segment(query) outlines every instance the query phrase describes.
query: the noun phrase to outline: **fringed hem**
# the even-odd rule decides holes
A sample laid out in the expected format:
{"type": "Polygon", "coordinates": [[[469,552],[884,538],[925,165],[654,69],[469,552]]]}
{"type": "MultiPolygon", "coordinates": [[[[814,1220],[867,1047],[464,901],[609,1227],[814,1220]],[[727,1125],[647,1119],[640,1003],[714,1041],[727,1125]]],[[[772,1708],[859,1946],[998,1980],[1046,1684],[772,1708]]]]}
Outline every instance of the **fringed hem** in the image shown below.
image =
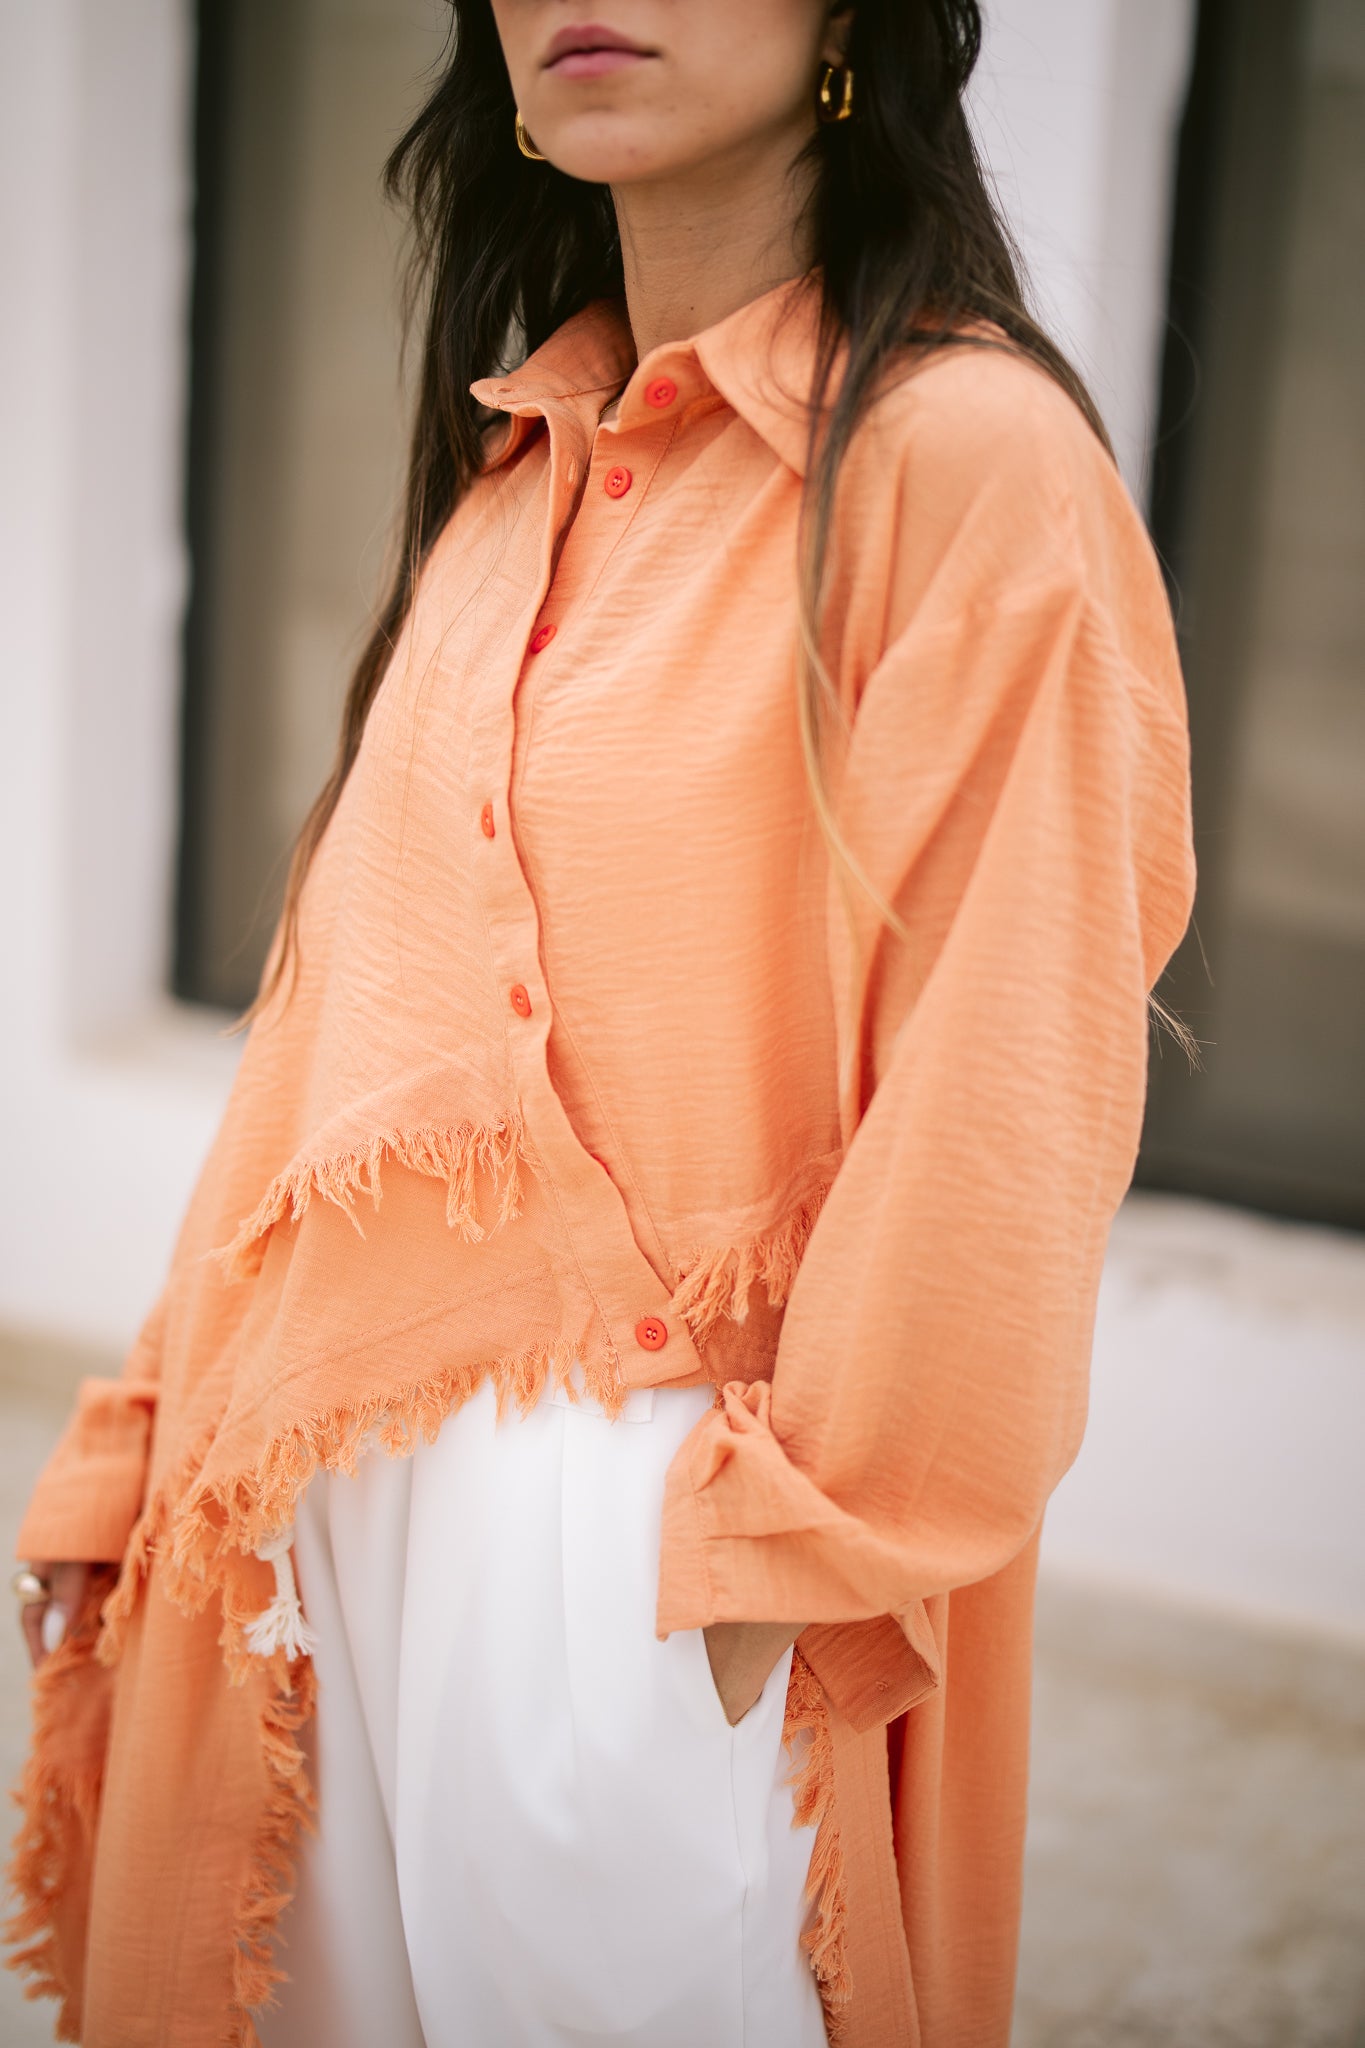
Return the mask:
{"type": "Polygon", "coordinates": [[[79,1962],[63,1953],[64,1946],[78,1952],[81,1945],[70,1928],[65,1943],[59,1924],[61,1909],[84,1897],[102,1790],[104,1742],[91,1730],[90,1761],[81,1767],[58,1760],[71,1749],[67,1725],[67,1689],[90,1666],[98,1601],[94,1598],[64,1643],[46,1658],[33,1679],[33,1733],[30,1754],[12,1796],[22,1815],[6,1872],[6,1888],[17,1904],[0,1933],[10,1952],[5,1965],[25,1978],[24,1997],[58,2000],[53,2038],[72,2043],[80,2040],[83,1990],[79,1962]]]}
{"type": "MultiPolygon", "coordinates": [[[[118,1580],[104,1604],[97,1653],[102,1663],[115,1663],[150,1560],[155,1553],[166,1596],[188,1613],[199,1612],[216,1590],[225,1600],[224,1648],[234,1678],[262,1665],[244,1639],[255,1612],[245,1613],[240,1629],[234,1623],[224,1561],[237,1554],[252,1555],[290,1525],[297,1500],[319,1468],[351,1474],[371,1442],[390,1456],[407,1455],[421,1438],[433,1442],[446,1416],[491,1382],[500,1418],[513,1404],[525,1415],[551,1382],[577,1401],[577,1347],[564,1340],[552,1340],[520,1353],[442,1370],[391,1392],[309,1416],[272,1441],[254,1469],[205,1484],[201,1478],[218,1430],[205,1432],[171,1479],[162,1482],[130,1535],[118,1580]]],[[[613,1364],[588,1367],[581,1390],[613,1417],[621,1412],[628,1390],[613,1364]]]]}
{"type": "Polygon", "coordinates": [[[363,1145],[343,1153],[294,1162],[271,1183],[254,1212],[243,1221],[231,1241],[212,1252],[229,1279],[249,1278],[261,1268],[267,1234],[279,1222],[299,1220],[315,1195],[340,1207],[361,1235],[365,1234],[356,1212],[357,1197],[367,1194],[376,1208],[381,1198],[381,1167],[387,1160],[447,1184],[446,1223],[471,1243],[489,1235],[478,1216],[477,1185],[480,1174],[489,1176],[498,1203],[491,1228],[498,1229],[521,1213],[523,1191],[519,1169],[524,1156],[525,1127],[520,1113],[484,1125],[428,1126],[377,1132],[363,1145]]]}
{"type": "MultiPolygon", "coordinates": [[[[281,1647],[265,1657],[251,1652],[247,1634],[258,1613],[233,1567],[292,1519],[296,1500],[319,1468],[351,1472],[369,1442],[393,1457],[410,1453],[419,1439],[434,1440],[446,1415],[491,1381],[501,1416],[513,1403],[526,1414],[552,1382],[576,1401],[577,1348],[560,1340],[462,1370],[448,1369],[390,1395],[307,1419],[270,1446],[255,1472],[218,1487],[195,1484],[212,1444],[211,1434],[182,1465],[179,1482],[162,1486],[131,1537],[119,1580],[104,1605],[97,1653],[103,1663],[115,1663],[153,1553],[165,1595],[188,1613],[199,1612],[216,1592],[224,1609],[220,1645],[232,1683],[260,1676],[268,1692],[261,1719],[261,1747],[270,1787],[246,1879],[233,1912],[234,1987],[229,2048],[260,2048],[253,2013],[266,2006],[286,1973],[273,1960],[273,1941],[281,1914],[292,1896],[295,1847],[300,1829],[311,1824],[316,1800],[308,1783],[299,1733],[314,1709],[315,1681],[309,1660],[290,1661],[281,1647]]],[[[612,1415],[620,1412],[627,1390],[613,1372],[587,1371],[582,1390],[612,1415]]]]}
{"type": "MultiPolygon", "coordinates": [[[[232,2048],[261,2048],[254,2018],[288,1974],[274,1960],[274,1938],[293,1891],[297,1837],[314,1822],[315,1801],[298,1735],[314,1710],[316,1689],[311,1662],[251,1655],[245,1639],[255,1611],[233,1567],[292,1516],[296,1498],[319,1468],[352,1471],[368,1439],[391,1456],[411,1452],[419,1437],[433,1440],[447,1414],[491,1380],[501,1415],[512,1402],[527,1413],[552,1380],[574,1399],[575,1348],[556,1342],[462,1371],[447,1370],[389,1396],[308,1420],[271,1445],[254,1474],[225,1488],[194,1487],[212,1442],[211,1432],[182,1467],[180,1485],[163,1485],[132,1534],[118,1581],[104,1602],[93,1651],[103,1665],[115,1663],[153,1553],[168,1597],[190,1614],[201,1611],[216,1591],[222,1603],[221,1649],[232,1682],[258,1677],[264,1691],[259,1739],[268,1784],[250,1860],[233,1912],[233,1999],[225,2038],[232,2048]]],[[[18,1947],[8,1966],[28,1974],[27,1996],[61,1999],[56,2038],[79,2039],[79,1996],[63,1978],[53,1909],[79,1864],[90,1857],[100,1800],[102,1769],[74,1778],[46,1761],[61,1682],[93,1652],[88,1634],[57,1651],[37,1677],[34,1749],[17,1794],[25,1814],[8,1875],[21,1904],[4,1931],[18,1947]]],[[[845,1956],[846,1893],[843,1850],[835,1811],[833,1744],[823,1689],[798,1651],[793,1657],[783,1733],[789,1747],[802,1733],[810,1739],[793,1772],[794,1824],[816,1829],[806,1890],[815,1912],[802,1941],[817,1980],[832,2043],[852,1989],[845,1956]]],[[[612,1414],[619,1413],[626,1391],[617,1379],[589,1373],[584,1390],[612,1414]]]]}
{"type": "Polygon", "coordinates": [[[761,1282],[771,1306],[780,1307],[788,1298],[809,1239],[839,1166],[839,1155],[825,1155],[807,1168],[780,1222],[751,1237],[729,1245],[695,1248],[679,1263],[677,1283],[668,1305],[685,1320],[698,1345],[722,1316],[743,1323],[748,1313],[750,1291],[761,1282]]]}
{"type": "Polygon", "coordinates": [[[815,1826],[816,1832],[806,1889],[814,1908],[814,1919],[801,1938],[820,1990],[830,2042],[837,2043],[843,2014],[852,1992],[845,1942],[847,1905],[843,1847],[835,1804],[834,1749],[827,1702],[820,1683],[798,1650],[793,1654],[783,1733],[788,1746],[803,1732],[810,1736],[806,1752],[793,1768],[794,1826],[815,1826]]]}
{"type": "Polygon", "coordinates": [[[79,2005],[60,1967],[58,1938],[53,1922],[54,1901],[67,1890],[67,1874],[93,1837],[101,1787],[100,1773],[78,1782],[44,1766],[32,1755],[13,1794],[24,1815],[7,1870],[7,1887],[21,1902],[4,1926],[3,1940],[14,1948],[5,1965],[24,1977],[23,1994],[27,2000],[46,1998],[60,2001],[53,2029],[56,2041],[77,2042],[80,2037],[79,2005]]]}
{"type": "MultiPolygon", "coordinates": [[[[572,1376],[578,1355],[573,1345],[557,1339],[516,1355],[440,1371],[395,1392],[375,1396],[304,1419],[271,1443],[254,1471],[210,1484],[186,1486],[174,1513],[168,1564],[172,1598],[194,1598],[193,1590],[225,1552],[255,1552],[291,1522],[296,1501],[319,1468],[351,1474],[370,1441],[392,1457],[410,1453],[420,1437],[433,1442],[446,1416],[491,1382],[501,1417],[513,1403],[524,1415],[552,1381],[576,1399],[572,1376]]],[[[628,1391],[613,1371],[598,1369],[585,1373],[584,1390],[610,1414],[618,1413],[628,1391]]]]}
{"type": "Polygon", "coordinates": [[[237,1899],[234,1916],[235,1943],[230,2048],[262,2048],[253,2015],[273,2004],[274,1987],[286,1980],[287,1972],[274,1961],[274,1937],[281,1914],[292,1896],[295,1877],[295,1848],[301,1829],[312,1826],[317,1801],[307,1778],[299,1732],[314,1710],[317,1691],[310,1664],[300,1671],[292,1693],[270,1695],[261,1714],[261,1742],[271,1791],[254,1846],[250,1873],[237,1899]]]}

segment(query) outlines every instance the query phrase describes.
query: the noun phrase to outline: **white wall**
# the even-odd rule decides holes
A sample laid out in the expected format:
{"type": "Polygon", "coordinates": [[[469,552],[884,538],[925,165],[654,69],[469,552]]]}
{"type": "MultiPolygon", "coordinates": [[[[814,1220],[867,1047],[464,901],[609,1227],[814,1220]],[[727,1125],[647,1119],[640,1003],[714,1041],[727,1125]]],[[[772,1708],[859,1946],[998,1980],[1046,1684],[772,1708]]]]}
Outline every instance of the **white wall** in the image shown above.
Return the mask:
{"type": "Polygon", "coordinates": [[[175,822],[179,628],[185,575],[180,515],[188,257],[190,54],[187,8],[177,0],[0,0],[0,617],[0,716],[0,953],[6,985],[0,1008],[0,1108],[7,1152],[0,1252],[0,1321],[122,1346],[154,1293],[189,1185],[211,1135],[237,1052],[218,1037],[219,1020],[179,1010],[164,999],[175,822]]]}
{"type": "Polygon", "coordinates": [[[971,97],[976,129],[997,193],[1023,256],[1039,316],[1084,374],[1105,418],[1127,480],[1140,501],[1145,500],[1148,439],[1154,422],[1163,334],[1165,270],[1176,139],[1192,52],[1193,0],[984,0],[985,38],[971,97]]]}

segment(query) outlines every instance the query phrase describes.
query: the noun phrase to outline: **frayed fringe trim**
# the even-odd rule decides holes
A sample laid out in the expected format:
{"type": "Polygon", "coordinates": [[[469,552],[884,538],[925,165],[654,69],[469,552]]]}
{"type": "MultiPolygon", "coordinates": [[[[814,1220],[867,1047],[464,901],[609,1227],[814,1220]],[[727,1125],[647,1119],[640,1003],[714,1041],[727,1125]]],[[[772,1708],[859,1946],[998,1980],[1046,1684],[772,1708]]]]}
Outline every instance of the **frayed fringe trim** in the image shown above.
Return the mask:
{"type": "Polygon", "coordinates": [[[80,2039],[80,2011],[60,1966],[59,1943],[52,1921],[53,1902],[68,1890],[68,1873],[93,1842],[102,1781],[100,1772],[73,1783],[65,1774],[42,1765],[32,1756],[13,1795],[24,1815],[7,1872],[8,1889],[23,1902],[5,1924],[2,1938],[15,1946],[5,1965],[27,1978],[22,1990],[26,1999],[48,1998],[60,2001],[54,2027],[55,2040],[74,2043],[80,2039]]]}
{"type": "Polygon", "coordinates": [[[6,1887],[17,1903],[0,1934],[12,1951],[5,1965],[25,1977],[24,1997],[58,2000],[53,2038],[67,2043],[80,2040],[82,1996],[67,1974],[54,1915],[58,1904],[81,1890],[83,1870],[92,1855],[103,1779],[103,1759],[85,1771],[59,1767],[48,1760],[59,1737],[65,1691],[78,1666],[90,1662],[94,1613],[66,1643],[48,1657],[33,1681],[34,1715],[31,1752],[12,1797],[23,1814],[6,1873],[6,1887]]]}
{"type": "Polygon", "coordinates": [[[262,2048],[253,2015],[274,2002],[274,1989],[288,1974],[274,1959],[274,1938],[281,1914],[294,1894],[296,1846],[301,1830],[313,1827],[317,1800],[308,1781],[299,1732],[314,1711],[316,1692],[311,1666],[304,1667],[291,1693],[269,1697],[262,1711],[260,1734],[270,1793],[255,1842],[250,1874],[236,1900],[230,2048],[262,2048]]]}
{"type": "Polygon", "coordinates": [[[801,1938],[820,1989],[830,2041],[837,2043],[842,2012],[852,1993],[845,1941],[847,1907],[843,1846],[835,1806],[834,1753],[828,1706],[820,1683],[798,1650],[793,1655],[782,1735],[790,1748],[796,1735],[807,1732],[810,1744],[793,1770],[794,1826],[815,1826],[816,1833],[805,1893],[815,1907],[814,1919],[801,1938]]]}
{"type": "MultiPolygon", "coordinates": [[[[240,1607],[227,1578],[233,1554],[255,1554],[291,1525],[299,1497],[319,1468],[353,1473],[362,1453],[372,1443],[392,1457],[410,1452],[420,1438],[433,1442],[446,1416],[491,1382],[500,1418],[514,1405],[524,1415],[552,1383],[576,1400],[577,1347],[559,1340],[463,1368],[447,1368],[394,1392],[310,1416],[268,1445],[256,1469],[205,1486],[200,1479],[217,1435],[216,1425],[203,1434],[170,1478],[161,1483],[131,1533],[118,1580],[104,1603],[96,1653],[102,1663],[116,1664],[153,1552],[166,1596],[188,1613],[200,1612],[215,1592],[223,1599],[225,1614],[223,1645],[230,1672],[239,1681],[262,1661],[247,1639],[260,1611],[240,1607]]],[[[584,1373],[581,1390],[612,1416],[619,1414],[628,1392],[613,1362],[584,1373]]],[[[270,1654],[288,1691],[288,1659],[280,1648],[270,1654]]]]}
{"type": "Polygon", "coordinates": [[[446,1222],[470,1243],[489,1235],[477,1214],[478,1176],[489,1175],[498,1198],[494,1230],[521,1214],[523,1191],[519,1168],[525,1156],[525,1125],[519,1113],[485,1125],[433,1126],[376,1132],[366,1144],[349,1152],[295,1163],[273,1181],[253,1213],[243,1221],[231,1242],[213,1251],[229,1280],[249,1278],[261,1268],[267,1235],[277,1223],[301,1219],[315,1195],[342,1208],[360,1235],[364,1234],[355,1208],[359,1196],[368,1195],[376,1208],[381,1198],[381,1167],[387,1160],[447,1184],[446,1222]]]}
{"type": "MultiPolygon", "coordinates": [[[[500,1418],[514,1405],[526,1414],[551,1383],[576,1400],[577,1347],[560,1340],[460,1369],[448,1368],[395,1392],[311,1416],[269,1444],[255,1470],[208,1486],[199,1481],[217,1435],[216,1425],[203,1434],[169,1480],[162,1481],[130,1535],[117,1582],[103,1605],[96,1654],[102,1664],[115,1665],[154,1552],[166,1596],[187,1613],[200,1612],[216,1590],[225,1605],[224,1649],[231,1675],[238,1681],[260,1664],[246,1637],[259,1611],[237,1613],[222,1563],[233,1553],[254,1553],[291,1524],[298,1498],[319,1468],[351,1473],[371,1441],[390,1456],[408,1454],[420,1438],[433,1442],[446,1416],[491,1382],[500,1418]]],[[[611,1416],[619,1415],[628,1391],[614,1364],[586,1371],[581,1390],[611,1416]]],[[[288,1658],[276,1651],[282,1687],[288,1690],[288,1658]]]]}
{"type": "Polygon", "coordinates": [[[788,1298],[809,1239],[837,1171],[839,1155],[827,1155],[808,1168],[782,1221],[764,1232],[732,1245],[695,1249],[679,1264],[679,1278],[668,1305],[685,1320],[695,1341],[699,1343],[722,1316],[741,1323],[748,1315],[750,1290],[761,1282],[771,1306],[781,1306],[788,1298]]]}
{"type": "MultiPolygon", "coordinates": [[[[269,1445],[255,1471],[207,1486],[186,1485],[172,1517],[169,1554],[162,1557],[170,1597],[187,1606],[195,1603],[215,1561],[229,1551],[255,1552],[291,1523],[298,1498],[319,1468],[350,1473],[371,1441],[390,1456],[411,1452],[420,1437],[433,1442],[446,1416],[491,1382],[500,1417],[513,1405],[526,1414],[551,1382],[576,1399],[572,1377],[578,1356],[575,1346],[561,1340],[537,1346],[526,1353],[439,1372],[394,1393],[379,1395],[305,1419],[269,1445]]],[[[613,1369],[586,1372],[583,1390],[613,1416],[621,1410],[627,1390],[613,1369]]]]}
{"type": "MultiPolygon", "coordinates": [[[[97,1653],[103,1663],[115,1663],[153,1551],[166,1596],[189,1613],[201,1611],[215,1592],[224,1606],[220,1646],[233,1683],[259,1678],[269,1690],[261,1721],[261,1742],[270,1788],[251,1861],[234,1913],[234,1987],[229,2048],[261,2048],[252,2013],[266,2007],[288,1973],[274,1962],[273,1942],[281,1915],[293,1894],[295,1845],[301,1828],[311,1825],[316,1801],[307,1780],[299,1734],[314,1708],[315,1681],[310,1661],[289,1659],[279,1646],[267,1656],[253,1655],[247,1638],[260,1612],[247,1604],[234,1567],[291,1522],[298,1497],[318,1468],[351,1471],[369,1443],[392,1455],[408,1454],[420,1438],[433,1441],[446,1415],[491,1381],[501,1416],[513,1404],[526,1413],[551,1383],[576,1400],[577,1347],[559,1341],[459,1371],[447,1370],[392,1394],[309,1419],[270,1446],[256,1472],[222,1487],[195,1487],[214,1440],[211,1432],[181,1465],[178,1482],[162,1485],[130,1539],[119,1581],[104,1604],[97,1653]]],[[[613,1371],[587,1371],[581,1390],[613,1415],[620,1412],[627,1390],[613,1371]]]]}

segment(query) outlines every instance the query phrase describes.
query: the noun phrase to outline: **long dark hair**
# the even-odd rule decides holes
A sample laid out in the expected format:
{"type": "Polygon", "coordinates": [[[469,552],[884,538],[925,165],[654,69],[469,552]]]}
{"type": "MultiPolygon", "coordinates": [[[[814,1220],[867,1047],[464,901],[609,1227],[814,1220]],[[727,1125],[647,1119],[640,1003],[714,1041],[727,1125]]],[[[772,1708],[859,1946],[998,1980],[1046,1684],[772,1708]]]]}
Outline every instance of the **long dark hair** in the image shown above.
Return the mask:
{"type": "MultiPolygon", "coordinates": [[[[818,126],[810,144],[813,261],[821,277],[822,315],[811,415],[830,391],[836,351],[847,342],[847,360],[808,473],[801,543],[802,739],[819,822],[846,882],[867,883],[838,831],[820,779],[820,736],[831,692],[818,652],[818,611],[836,480],[850,437],[899,356],[954,343],[968,324],[987,320],[1066,389],[1108,448],[1099,414],[1078,375],[1027,310],[1016,254],[982,171],[962,99],[982,43],[977,0],[858,0],[846,57],[855,78],[855,117],[818,126]]],[[[295,954],[301,885],[357,754],[367,717],[431,545],[482,466],[487,418],[469,393],[472,380],[504,370],[593,300],[624,289],[617,221],[608,187],[584,183],[519,153],[514,134],[515,104],[489,0],[451,0],[451,37],[437,83],[385,166],[386,193],[408,210],[413,232],[408,307],[423,309],[424,337],[397,569],[349,686],[336,761],[300,832],[291,861],[279,938],[251,1016],[270,997],[295,954]]],[[[903,929],[893,909],[871,891],[888,922],[903,929]]]]}

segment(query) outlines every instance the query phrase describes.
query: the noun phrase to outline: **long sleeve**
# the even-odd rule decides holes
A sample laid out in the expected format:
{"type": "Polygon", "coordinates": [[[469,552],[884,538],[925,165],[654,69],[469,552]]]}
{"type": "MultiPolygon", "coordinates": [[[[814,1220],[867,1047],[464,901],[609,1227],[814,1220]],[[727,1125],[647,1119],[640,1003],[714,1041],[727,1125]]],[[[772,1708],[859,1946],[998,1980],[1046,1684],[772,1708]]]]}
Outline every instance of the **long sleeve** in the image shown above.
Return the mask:
{"type": "Polygon", "coordinates": [[[145,1320],[120,1377],[84,1379],[64,1432],[35,1483],[16,1542],[17,1554],[25,1559],[119,1562],[142,1505],[149,1448],[158,1391],[160,1342],[166,1302],[163,1294],[145,1320]]]}
{"type": "MultiPolygon", "coordinates": [[[[1028,434],[1001,449],[982,431],[979,458],[948,468],[916,450],[920,498],[948,477],[937,550],[906,546],[907,570],[892,594],[894,634],[861,688],[840,786],[840,815],[855,852],[906,923],[905,941],[860,914],[864,966],[844,1020],[855,1098],[850,1142],[790,1294],[771,1383],[731,1383],[675,1459],[665,1503],[658,1632],[733,1619],[847,1622],[910,1614],[923,1597],[995,1574],[1026,1545],[1082,1438],[1094,1309],[1107,1233],[1136,1161],[1149,1042],[1146,998],[1186,924],[1192,892],[1186,723],[1168,611],[1140,524],[1100,454],[1071,453],[1083,483],[1039,490],[1028,434]]],[[[840,987],[851,968],[831,909],[832,970],[840,987]]]]}

